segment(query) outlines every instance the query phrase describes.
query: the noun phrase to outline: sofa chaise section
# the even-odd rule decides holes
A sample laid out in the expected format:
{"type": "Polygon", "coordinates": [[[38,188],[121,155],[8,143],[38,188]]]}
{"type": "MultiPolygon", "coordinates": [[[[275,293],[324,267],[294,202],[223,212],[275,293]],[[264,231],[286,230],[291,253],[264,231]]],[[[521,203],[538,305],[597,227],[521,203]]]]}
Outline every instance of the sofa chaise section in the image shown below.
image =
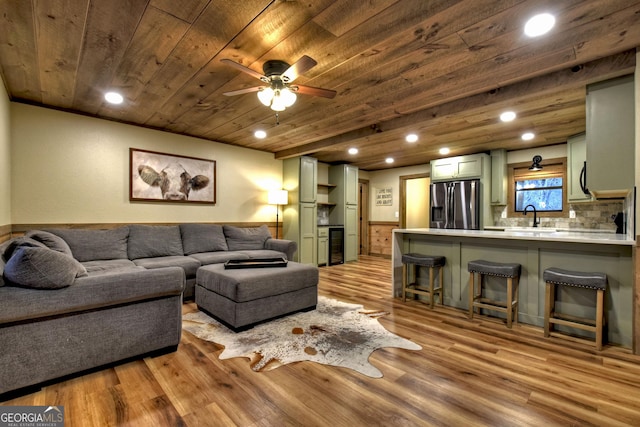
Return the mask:
{"type": "MultiPolygon", "coordinates": [[[[13,260],[3,258],[1,267],[5,269],[5,279],[0,285],[0,348],[0,394],[5,393],[148,353],[175,349],[180,341],[181,325],[182,294],[184,286],[184,272],[178,267],[150,270],[132,265],[124,265],[80,274],[70,284],[42,282],[50,287],[33,287],[21,280],[28,276],[21,267],[28,262],[15,266],[15,257],[24,257],[25,252],[54,251],[50,249],[32,246],[28,242],[11,255],[13,260]],[[19,281],[14,284],[7,277],[19,281]]],[[[42,277],[59,277],[54,273],[42,277]]],[[[43,264],[37,264],[34,269],[39,270],[43,264]]]]}

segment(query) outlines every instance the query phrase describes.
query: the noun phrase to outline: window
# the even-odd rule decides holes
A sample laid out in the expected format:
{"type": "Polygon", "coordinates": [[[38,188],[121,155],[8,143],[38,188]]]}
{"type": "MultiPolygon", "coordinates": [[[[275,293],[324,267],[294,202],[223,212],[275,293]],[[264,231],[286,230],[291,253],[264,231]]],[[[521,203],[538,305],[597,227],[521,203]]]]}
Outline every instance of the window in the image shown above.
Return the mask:
{"type": "Polygon", "coordinates": [[[509,214],[514,217],[522,214],[528,205],[534,205],[540,217],[567,217],[566,186],[566,159],[550,159],[542,163],[543,169],[539,171],[530,171],[531,162],[509,165],[509,214]]]}

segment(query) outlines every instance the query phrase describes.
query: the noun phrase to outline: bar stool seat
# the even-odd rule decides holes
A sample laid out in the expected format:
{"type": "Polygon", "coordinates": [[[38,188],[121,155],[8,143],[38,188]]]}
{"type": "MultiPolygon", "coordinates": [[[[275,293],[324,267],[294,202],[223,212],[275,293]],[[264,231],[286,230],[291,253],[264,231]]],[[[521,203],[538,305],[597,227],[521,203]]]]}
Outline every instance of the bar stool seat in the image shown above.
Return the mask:
{"type": "Polygon", "coordinates": [[[486,309],[506,313],[506,321],[508,329],[512,327],[512,323],[517,323],[518,319],[518,286],[521,269],[521,265],[517,263],[501,263],[482,260],[475,260],[468,263],[468,270],[470,274],[469,285],[469,318],[473,318],[475,310],[486,309]],[[503,277],[507,279],[507,290],[506,301],[496,301],[482,296],[483,286],[483,276],[490,276],[503,277]],[[476,293],[475,279],[477,273],[479,276],[478,290],[476,293]]]}
{"type": "Polygon", "coordinates": [[[597,350],[602,350],[602,340],[604,320],[604,295],[606,290],[608,278],[606,274],[597,272],[588,272],[572,271],[553,267],[545,270],[543,274],[543,278],[546,283],[545,301],[544,332],[544,337],[564,335],[559,332],[554,331],[554,324],[563,325],[580,329],[595,333],[595,346],[597,350]],[[582,317],[559,313],[555,311],[556,295],[556,285],[592,289],[596,291],[596,314],[595,319],[591,319],[582,317]]]}
{"type": "Polygon", "coordinates": [[[439,256],[427,255],[416,253],[408,253],[402,255],[403,271],[403,302],[406,302],[406,294],[410,293],[414,295],[421,295],[429,297],[429,306],[433,309],[434,305],[435,295],[439,295],[441,305],[443,302],[443,267],[446,261],[444,256],[439,256]],[[429,288],[421,287],[417,282],[417,270],[420,266],[429,268],[429,288]],[[439,286],[435,287],[435,283],[434,269],[439,268],[439,286]],[[409,266],[412,266],[414,282],[410,282],[410,272],[409,266]]]}

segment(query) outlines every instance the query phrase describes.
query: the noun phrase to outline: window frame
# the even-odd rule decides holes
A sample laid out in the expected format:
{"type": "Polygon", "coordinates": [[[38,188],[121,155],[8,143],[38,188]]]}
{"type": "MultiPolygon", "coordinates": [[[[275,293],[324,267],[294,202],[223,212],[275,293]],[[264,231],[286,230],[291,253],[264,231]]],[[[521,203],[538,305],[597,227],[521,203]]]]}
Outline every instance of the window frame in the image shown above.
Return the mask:
{"type": "Polygon", "coordinates": [[[533,179],[539,178],[541,174],[544,174],[545,168],[549,171],[555,171],[561,174],[563,181],[562,189],[563,205],[563,210],[554,212],[540,211],[536,212],[538,217],[561,218],[569,216],[569,211],[567,189],[567,160],[565,156],[564,158],[545,159],[540,163],[543,167],[542,171],[529,171],[528,169],[531,165],[531,161],[509,164],[508,167],[508,208],[507,213],[509,218],[522,217],[522,212],[515,211],[515,184],[516,180],[533,179]]]}

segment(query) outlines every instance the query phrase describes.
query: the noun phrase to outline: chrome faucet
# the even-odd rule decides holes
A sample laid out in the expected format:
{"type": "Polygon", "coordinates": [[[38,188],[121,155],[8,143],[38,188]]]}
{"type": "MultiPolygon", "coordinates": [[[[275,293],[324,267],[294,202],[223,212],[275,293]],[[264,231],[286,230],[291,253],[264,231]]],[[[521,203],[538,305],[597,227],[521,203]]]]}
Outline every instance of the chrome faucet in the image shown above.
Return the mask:
{"type": "Polygon", "coordinates": [[[533,216],[534,214],[533,221],[533,227],[537,227],[539,223],[539,221],[537,218],[537,211],[534,205],[530,204],[526,206],[525,207],[523,211],[523,215],[526,215],[528,211],[528,210],[530,207],[533,211],[533,216]]]}

